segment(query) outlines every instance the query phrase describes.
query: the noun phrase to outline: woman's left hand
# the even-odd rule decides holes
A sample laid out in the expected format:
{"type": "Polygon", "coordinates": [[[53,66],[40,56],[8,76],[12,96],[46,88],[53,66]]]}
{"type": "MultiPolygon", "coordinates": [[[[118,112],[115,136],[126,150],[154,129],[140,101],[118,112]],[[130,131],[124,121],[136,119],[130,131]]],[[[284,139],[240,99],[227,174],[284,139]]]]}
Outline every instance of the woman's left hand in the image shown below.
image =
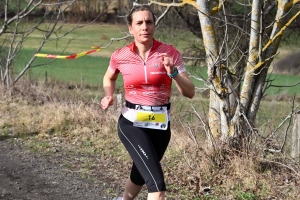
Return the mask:
{"type": "MultiPolygon", "coordinates": [[[[195,94],[195,87],[193,83],[189,78],[188,74],[186,72],[182,72],[174,79],[178,89],[182,95],[183,95],[189,98],[193,98],[193,97],[195,94]]],[[[161,59],[161,61],[165,68],[168,74],[174,74],[174,68],[175,70],[174,61],[173,59],[169,54],[165,53],[160,53],[159,56],[161,59]]]]}
{"type": "Polygon", "coordinates": [[[173,74],[174,72],[174,65],[173,58],[169,55],[166,53],[160,53],[159,56],[161,59],[162,63],[164,66],[168,74],[173,74]]]}

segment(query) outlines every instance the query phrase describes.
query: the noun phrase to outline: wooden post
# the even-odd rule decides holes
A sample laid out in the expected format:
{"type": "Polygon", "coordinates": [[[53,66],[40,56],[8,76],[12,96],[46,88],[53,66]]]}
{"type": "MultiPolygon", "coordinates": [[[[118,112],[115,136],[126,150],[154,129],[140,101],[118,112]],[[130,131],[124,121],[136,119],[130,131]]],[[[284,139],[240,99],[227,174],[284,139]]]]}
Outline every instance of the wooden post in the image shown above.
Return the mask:
{"type": "Polygon", "coordinates": [[[81,77],[81,85],[80,89],[83,90],[84,82],[84,78],[82,74],[81,77]]]}
{"type": "Polygon", "coordinates": [[[123,102],[122,98],[122,94],[117,94],[117,102],[116,107],[117,105],[116,109],[119,111],[121,111],[123,102]]]}
{"type": "Polygon", "coordinates": [[[48,75],[46,70],[45,72],[45,82],[46,86],[48,82],[48,75]]]}
{"type": "Polygon", "coordinates": [[[116,96],[116,101],[113,106],[114,111],[119,111],[114,113],[117,113],[116,115],[114,114],[112,116],[115,121],[118,122],[119,116],[119,112],[120,114],[123,104],[123,97],[121,93],[118,93],[116,96]]]}
{"type": "Polygon", "coordinates": [[[291,157],[299,161],[300,161],[300,111],[299,113],[295,115],[293,127],[292,132],[292,142],[291,157]]]}

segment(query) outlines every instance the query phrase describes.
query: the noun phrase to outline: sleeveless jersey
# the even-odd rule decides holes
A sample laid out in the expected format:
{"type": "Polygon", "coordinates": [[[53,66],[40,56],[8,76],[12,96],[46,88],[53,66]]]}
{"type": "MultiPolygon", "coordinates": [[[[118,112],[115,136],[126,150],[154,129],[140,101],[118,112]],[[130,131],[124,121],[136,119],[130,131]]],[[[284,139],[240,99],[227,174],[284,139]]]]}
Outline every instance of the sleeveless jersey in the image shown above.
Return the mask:
{"type": "Polygon", "coordinates": [[[161,53],[166,53],[172,57],[175,66],[178,70],[179,74],[186,71],[180,53],[171,45],[160,42],[154,39],[152,48],[151,48],[145,61],[140,56],[134,52],[135,43],[134,42],[124,47],[119,49],[112,54],[110,61],[109,69],[114,73],[121,73],[124,81],[125,99],[130,102],[135,104],[155,106],[156,105],[161,105],[169,103],[171,93],[172,79],[167,74],[167,72],[161,61],[160,57],[157,56],[161,53]]]}

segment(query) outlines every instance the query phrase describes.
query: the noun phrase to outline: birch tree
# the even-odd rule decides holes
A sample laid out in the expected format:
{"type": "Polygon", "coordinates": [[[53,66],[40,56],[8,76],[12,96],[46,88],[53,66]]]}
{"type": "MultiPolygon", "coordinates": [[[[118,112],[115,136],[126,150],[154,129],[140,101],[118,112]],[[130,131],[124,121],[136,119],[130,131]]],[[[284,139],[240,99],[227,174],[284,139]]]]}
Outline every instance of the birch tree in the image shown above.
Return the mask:
{"type": "MultiPolygon", "coordinates": [[[[169,11],[172,8],[180,9],[186,6],[194,7],[198,15],[202,33],[202,37],[206,55],[206,64],[208,68],[207,72],[208,78],[206,82],[210,90],[209,121],[209,132],[211,137],[218,141],[223,142],[230,141],[231,138],[246,138],[255,132],[255,119],[262,99],[270,83],[266,83],[268,69],[277,52],[282,36],[287,28],[293,23],[300,14],[300,9],[295,5],[299,4],[300,0],[277,0],[277,2],[264,0],[241,1],[229,1],[221,0],[217,1],[197,0],[160,1],[156,0],[150,0],[146,2],[150,5],[157,5],[165,8],[164,12],[157,19],[163,18],[169,11]],[[246,6],[244,12],[241,16],[234,16],[229,12],[228,3],[242,5],[246,6]],[[271,24],[266,25],[265,18],[270,10],[277,13],[271,24]],[[229,18],[236,17],[242,18],[243,23],[239,24],[231,23],[229,18]],[[244,51],[238,46],[245,37],[247,42],[246,46],[248,50],[244,51]],[[240,53],[240,57],[232,58],[235,50],[240,53]],[[295,14],[291,16],[289,13],[294,10],[295,14]],[[217,33],[221,33],[224,36],[220,37],[217,33]],[[271,32],[266,29],[271,27],[271,32]],[[229,29],[236,30],[230,32],[229,29]]],[[[137,0],[133,3],[143,3],[137,0]]]]}

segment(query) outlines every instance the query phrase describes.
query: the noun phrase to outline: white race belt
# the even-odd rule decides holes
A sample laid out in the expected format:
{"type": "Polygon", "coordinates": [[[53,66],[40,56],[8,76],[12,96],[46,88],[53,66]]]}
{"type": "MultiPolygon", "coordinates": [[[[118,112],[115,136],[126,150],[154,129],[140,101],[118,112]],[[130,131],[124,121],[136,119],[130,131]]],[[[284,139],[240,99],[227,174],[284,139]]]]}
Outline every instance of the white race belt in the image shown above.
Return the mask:
{"type": "MultiPolygon", "coordinates": [[[[168,124],[169,118],[168,111],[166,106],[138,106],[140,107],[136,107],[136,109],[132,109],[126,108],[131,112],[130,116],[131,115],[129,120],[133,122],[133,126],[144,128],[157,129],[161,130],[165,130],[168,128],[168,124]]],[[[128,119],[128,113],[124,110],[126,109],[122,109],[122,113],[124,117],[128,119]]]]}

